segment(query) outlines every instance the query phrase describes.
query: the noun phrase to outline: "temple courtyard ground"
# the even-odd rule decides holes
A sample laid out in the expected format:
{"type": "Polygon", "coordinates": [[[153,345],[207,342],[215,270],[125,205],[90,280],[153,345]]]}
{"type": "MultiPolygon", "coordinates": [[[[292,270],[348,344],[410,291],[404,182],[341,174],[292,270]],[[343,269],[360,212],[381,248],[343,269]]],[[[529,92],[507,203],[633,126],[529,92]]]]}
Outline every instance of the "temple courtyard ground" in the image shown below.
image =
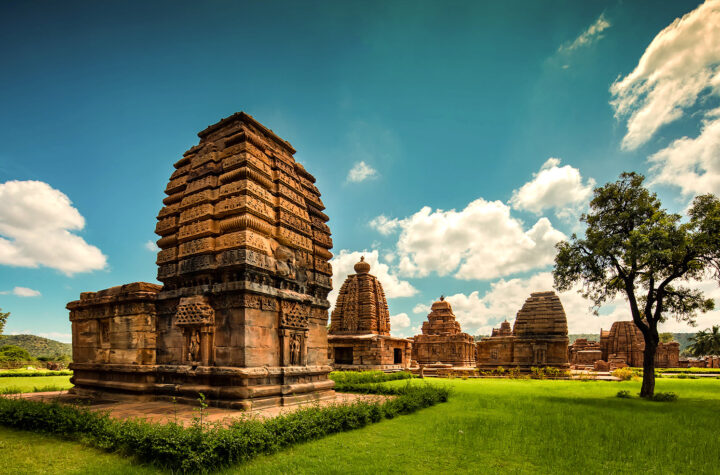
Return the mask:
{"type": "MultiPolygon", "coordinates": [[[[636,396],[640,382],[507,380],[489,379],[454,380],[434,379],[427,383],[450,385],[454,391],[449,401],[415,413],[292,447],[272,455],[259,457],[244,465],[232,467],[221,473],[437,473],[460,472],[491,473],[719,473],[720,447],[717,436],[720,431],[720,379],[657,379],[657,391],[678,393],[679,401],[662,403],[615,397],[618,391],[627,390],[636,396]]],[[[159,473],[154,469],[134,464],[132,460],[52,437],[0,427],[0,459],[5,473],[159,473]]],[[[388,384],[406,384],[399,381],[388,384]]]]}

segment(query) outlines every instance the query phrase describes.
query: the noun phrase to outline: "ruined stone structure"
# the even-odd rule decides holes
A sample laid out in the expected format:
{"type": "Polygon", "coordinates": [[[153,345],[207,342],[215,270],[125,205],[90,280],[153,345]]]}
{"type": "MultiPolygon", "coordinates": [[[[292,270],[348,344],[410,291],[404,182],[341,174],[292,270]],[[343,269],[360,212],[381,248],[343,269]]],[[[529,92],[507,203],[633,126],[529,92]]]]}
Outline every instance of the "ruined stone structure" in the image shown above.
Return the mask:
{"type": "Polygon", "coordinates": [[[362,258],[354,267],[356,274],[349,275],[340,289],[335,308],[332,313],[328,341],[329,345],[328,356],[334,368],[342,370],[382,370],[405,369],[409,367],[410,363],[412,345],[410,340],[390,336],[390,322],[388,306],[382,286],[378,279],[369,273],[370,265],[362,258]]]}
{"type": "MultiPolygon", "coordinates": [[[[589,342],[583,339],[577,340],[569,349],[571,364],[578,368],[592,366],[602,369],[606,368],[613,369],[626,366],[639,367],[643,366],[644,339],[642,333],[633,321],[619,321],[613,323],[609,331],[601,330],[599,342],[589,342]]],[[[656,352],[655,365],[659,368],[670,368],[679,366],[679,342],[660,343],[656,352]]]]}
{"type": "Polygon", "coordinates": [[[433,303],[427,321],[423,323],[422,334],[414,336],[412,347],[412,359],[423,365],[439,363],[462,367],[475,366],[475,349],[474,338],[470,335],[461,331],[460,325],[456,320],[450,304],[441,296],[440,300],[433,303]]]}
{"type": "Polygon", "coordinates": [[[477,343],[477,366],[482,369],[494,369],[501,366],[505,368],[518,368],[526,371],[533,367],[554,367],[562,369],[569,369],[568,354],[568,330],[566,316],[560,299],[553,291],[532,293],[518,313],[512,331],[507,321],[502,323],[499,329],[494,329],[490,337],[485,338],[477,343]]]}
{"type": "Polygon", "coordinates": [[[124,395],[193,400],[202,391],[213,404],[243,408],[288,404],[332,396],[333,382],[326,377],[332,368],[327,364],[327,323],[332,270],[330,264],[332,241],[315,180],[293,157],[293,147],[245,113],[237,113],[199,132],[200,141],[175,164],[158,217],[158,278],[164,286],[136,283],[81,295],[80,300],[68,304],[73,330],[73,378],[76,393],[124,395]]]}

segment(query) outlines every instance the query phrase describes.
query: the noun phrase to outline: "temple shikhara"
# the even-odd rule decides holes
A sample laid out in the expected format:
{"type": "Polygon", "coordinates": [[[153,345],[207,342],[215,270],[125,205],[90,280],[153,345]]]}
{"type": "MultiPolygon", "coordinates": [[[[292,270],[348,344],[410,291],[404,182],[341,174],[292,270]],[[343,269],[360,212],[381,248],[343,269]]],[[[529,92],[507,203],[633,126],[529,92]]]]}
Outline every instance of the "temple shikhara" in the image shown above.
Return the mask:
{"type": "MultiPolygon", "coordinates": [[[[625,366],[642,367],[643,363],[645,344],[643,334],[633,321],[619,321],[613,323],[609,331],[601,330],[599,342],[588,341],[587,339],[578,339],[569,348],[571,363],[577,368],[592,367],[596,369],[605,370],[617,368],[625,366]]],[[[679,358],[680,346],[678,342],[672,341],[666,343],[660,342],[656,351],[655,366],[659,368],[680,367],[679,358]]]]}
{"type": "Polygon", "coordinates": [[[83,292],[78,301],[68,303],[72,325],[75,393],[84,394],[192,400],[202,391],[213,404],[244,408],[289,404],[333,396],[333,383],[329,378],[327,324],[332,270],[330,264],[332,242],[323,204],[313,176],[294,160],[294,147],[242,111],[199,132],[200,143],[188,150],[174,166],[156,228],[160,250],[157,257],[159,285],[138,282],[95,292],[83,292]]]}
{"type": "Polygon", "coordinates": [[[532,293],[518,313],[512,331],[508,322],[503,322],[499,329],[494,329],[490,337],[485,338],[477,343],[477,366],[482,369],[494,369],[499,367],[529,370],[533,367],[554,367],[562,369],[569,369],[568,352],[568,328],[566,315],[560,299],[553,291],[532,293]]]}
{"type": "Polygon", "coordinates": [[[413,339],[412,354],[415,361],[421,365],[432,365],[437,363],[459,367],[468,367],[475,366],[475,345],[473,336],[463,332],[452,310],[450,303],[441,296],[440,300],[433,303],[429,314],[422,327],[422,334],[416,335],[413,339]]]}
{"type": "Polygon", "coordinates": [[[396,370],[409,368],[412,344],[408,339],[392,337],[390,333],[390,321],[387,301],[380,281],[370,273],[370,265],[363,258],[353,267],[356,273],[348,276],[340,289],[336,304],[331,316],[331,323],[328,339],[328,356],[334,368],[344,370],[396,370]]]}

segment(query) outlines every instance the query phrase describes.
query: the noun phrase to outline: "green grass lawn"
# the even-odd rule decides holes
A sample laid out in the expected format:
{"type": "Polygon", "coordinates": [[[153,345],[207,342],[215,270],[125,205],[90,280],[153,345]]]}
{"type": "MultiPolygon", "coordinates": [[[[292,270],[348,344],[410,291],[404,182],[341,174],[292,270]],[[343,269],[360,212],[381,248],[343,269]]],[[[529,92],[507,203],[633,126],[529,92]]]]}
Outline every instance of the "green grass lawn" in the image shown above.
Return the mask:
{"type": "MultiPolygon", "coordinates": [[[[640,382],[600,382],[478,379],[456,380],[426,380],[433,384],[449,384],[455,389],[450,401],[415,413],[293,447],[272,455],[259,457],[247,464],[227,469],[224,473],[446,473],[451,471],[490,473],[720,473],[720,416],[720,380],[657,380],[657,391],[674,391],[680,396],[679,402],[660,403],[614,397],[619,390],[639,391],[640,382]]],[[[63,459],[63,465],[53,466],[53,473],[83,473],[94,470],[94,463],[108,463],[103,472],[150,473],[150,468],[129,465],[126,459],[86,448],[76,443],[57,443],[57,439],[0,428],[0,458],[10,473],[32,473],[44,471],[43,460],[63,459]],[[23,445],[46,444],[32,461],[23,455],[23,445]]],[[[388,384],[406,384],[400,381],[388,384]]]]}
{"type": "Polygon", "coordinates": [[[41,389],[53,387],[55,390],[68,389],[72,387],[70,380],[70,375],[64,376],[52,376],[30,377],[4,377],[0,378],[0,395],[4,390],[11,389],[18,389],[22,392],[32,392],[36,389],[41,389]]]}

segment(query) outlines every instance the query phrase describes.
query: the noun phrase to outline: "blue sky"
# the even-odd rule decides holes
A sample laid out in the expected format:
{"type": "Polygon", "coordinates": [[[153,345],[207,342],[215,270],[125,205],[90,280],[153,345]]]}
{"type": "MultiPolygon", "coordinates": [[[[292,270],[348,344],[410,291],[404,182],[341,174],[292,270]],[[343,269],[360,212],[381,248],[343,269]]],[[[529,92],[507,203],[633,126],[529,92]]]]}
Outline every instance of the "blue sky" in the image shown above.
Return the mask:
{"type": "MultiPolygon", "coordinates": [[[[333,232],[337,288],[360,254],[365,254],[387,290],[395,335],[413,335],[427,314],[427,306],[441,294],[448,295],[465,330],[483,334],[506,317],[511,321],[530,291],[548,290],[554,242],[578,229],[577,220],[594,184],[602,184],[629,170],[645,173],[668,208],[681,212],[696,193],[720,192],[720,8],[718,1],[556,2],[151,2],[5,2],[0,5],[0,47],[3,64],[0,86],[0,309],[12,312],[5,333],[31,332],[70,341],[66,303],[84,292],[135,281],[155,282],[154,224],[173,163],[197,141],[196,132],[237,111],[246,111],[294,145],[297,158],[317,179],[333,232]]],[[[572,332],[597,331],[615,319],[628,319],[623,301],[607,306],[600,318],[589,316],[586,303],[574,292],[562,296],[572,332]]],[[[702,282],[709,295],[720,297],[716,283],[702,282]]],[[[719,319],[715,312],[700,318],[702,328],[719,319]]],[[[667,323],[666,330],[687,330],[685,325],[667,323]]]]}

